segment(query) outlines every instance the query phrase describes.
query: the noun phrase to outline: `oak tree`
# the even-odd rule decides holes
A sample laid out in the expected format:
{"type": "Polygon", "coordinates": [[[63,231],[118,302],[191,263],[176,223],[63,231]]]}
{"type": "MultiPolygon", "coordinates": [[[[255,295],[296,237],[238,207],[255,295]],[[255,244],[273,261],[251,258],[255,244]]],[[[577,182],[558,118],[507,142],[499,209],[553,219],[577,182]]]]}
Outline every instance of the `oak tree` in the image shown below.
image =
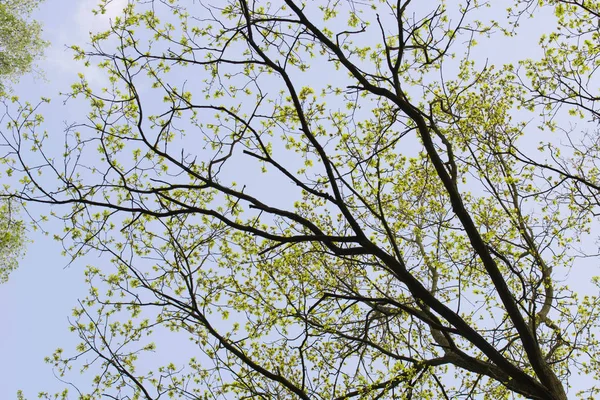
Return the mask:
{"type": "Polygon", "coordinates": [[[69,97],[89,100],[89,113],[67,130],[62,151],[48,147],[56,135],[45,133],[40,109],[23,103],[14,113],[4,136],[10,171],[24,183],[15,198],[53,205],[53,214],[65,222],[65,232],[56,235],[74,259],[90,253],[105,255],[85,270],[90,293],[74,310],[71,329],[82,339],[76,350],[58,350],[49,360],[66,380],[71,367],[81,368],[90,385],[77,385],[80,398],[144,399],[275,398],[327,399],[376,398],[438,399],[483,398],[567,399],[576,393],[586,399],[600,395],[599,312],[598,281],[590,272],[598,259],[594,228],[599,210],[599,146],[597,120],[600,1],[518,0],[511,7],[474,0],[452,2],[247,0],[189,2],[152,0],[129,3],[108,31],[92,35],[90,48],[74,47],[76,58],[105,71],[105,87],[97,87],[81,74],[69,97]],[[485,59],[502,40],[512,46],[524,43],[518,33],[531,23],[548,30],[530,52],[532,58],[510,63],[485,59]]]}

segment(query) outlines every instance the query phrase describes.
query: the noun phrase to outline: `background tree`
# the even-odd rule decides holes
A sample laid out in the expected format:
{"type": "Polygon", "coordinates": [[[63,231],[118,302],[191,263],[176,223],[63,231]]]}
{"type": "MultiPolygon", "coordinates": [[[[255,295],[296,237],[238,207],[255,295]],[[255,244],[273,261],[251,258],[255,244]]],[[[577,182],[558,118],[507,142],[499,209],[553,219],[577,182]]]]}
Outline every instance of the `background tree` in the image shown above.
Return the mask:
{"type": "MultiPolygon", "coordinates": [[[[15,82],[18,77],[31,71],[35,60],[41,56],[43,48],[48,44],[41,39],[41,27],[38,22],[27,20],[31,13],[39,4],[41,0],[1,0],[0,5],[0,98],[5,98],[7,94],[7,85],[9,81],[15,82]]],[[[23,255],[25,240],[23,223],[17,219],[17,205],[0,198],[0,284],[8,279],[8,274],[17,267],[18,259],[23,255]]],[[[0,163],[7,161],[3,159],[0,163]]]]}
{"type": "Polygon", "coordinates": [[[566,399],[572,374],[586,374],[589,384],[578,393],[588,399],[598,395],[598,278],[573,290],[566,285],[570,270],[597,258],[592,227],[597,218],[598,154],[596,125],[573,126],[579,117],[596,117],[591,106],[595,68],[580,59],[597,53],[576,46],[585,34],[597,39],[599,26],[594,2],[516,2],[505,25],[491,20],[488,4],[475,1],[427,4],[420,2],[268,2],[238,0],[225,3],[143,2],[128,5],[109,31],[92,36],[92,49],[74,48],[78,58],[106,69],[107,87],[97,90],[81,76],[71,95],[90,100],[88,119],[68,129],[63,150],[53,156],[36,107],[24,104],[12,114],[5,140],[10,173],[20,177],[23,187],[15,196],[27,201],[73,206],[62,217],[67,234],[55,236],[75,259],[93,250],[108,257],[85,272],[91,293],[75,310],[72,328],[82,338],[76,354],[65,356],[61,348],[49,359],[63,376],[75,364],[93,372],[89,388],[79,388],[81,398],[291,398],[316,399],[381,398],[498,398],[566,399]],[[543,58],[497,66],[475,56],[477,40],[492,46],[497,35],[515,35],[527,15],[552,6],[557,17],[557,30],[542,40],[543,58]],[[564,89],[562,80],[576,79],[575,90],[564,89]]]}
{"type": "Polygon", "coordinates": [[[16,218],[13,206],[9,201],[0,203],[0,284],[7,281],[9,273],[18,267],[18,261],[23,255],[25,240],[25,232],[23,222],[16,218]]]}
{"type": "Polygon", "coordinates": [[[41,39],[41,27],[38,22],[29,19],[31,13],[39,4],[42,0],[1,0],[0,5],[0,94],[4,95],[7,80],[15,80],[20,76],[31,71],[35,60],[41,56],[47,43],[41,39]]]}

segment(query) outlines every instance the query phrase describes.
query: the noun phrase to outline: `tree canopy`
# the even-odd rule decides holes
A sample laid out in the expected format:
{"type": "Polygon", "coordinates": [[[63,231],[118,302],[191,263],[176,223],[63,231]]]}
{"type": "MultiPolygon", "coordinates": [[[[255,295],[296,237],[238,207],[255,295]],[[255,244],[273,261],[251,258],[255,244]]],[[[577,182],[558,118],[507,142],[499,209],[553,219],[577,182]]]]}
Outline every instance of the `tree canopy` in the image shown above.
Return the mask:
{"type": "MultiPolygon", "coordinates": [[[[41,27],[38,22],[27,20],[31,13],[41,0],[1,0],[0,5],[0,98],[6,97],[7,81],[15,81],[20,76],[31,71],[33,64],[42,54],[43,48],[48,44],[41,39],[41,27]]],[[[23,223],[17,219],[17,204],[0,199],[0,283],[5,282],[8,278],[9,273],[17,267],[19,258],[23,255],[25,240],[25,232],[23,223]]],[[[7,160],[0,160],[1,164],[7,160]]]]}
{"type": "Polygon", "coordinates": [[[55,236],[74,260],[92,252],[106,256],[85,270],[90,294],[74,309],[71,329],[82,341],[76,349],[59,350],[46,360],[68,381],[73,367],[82,371],[88,383],[75,385],[82,399],[236,398],[365,399],[394,398],[418,399],[519,398],[540,399],[594,398],[600,395],[600,299],[598,295],[596,229],[600,197],[597,68],[600,62],[600,1],[517,0],[512,7],[473,0],[451,2],[393,1],[168,1],[131,1],[107,31],[92,35],[90,48],[73,47],[77,59],[105,71],[105,87],[98,87],[81,74],[68,97],[88,100],[90,112],[69,127],[59,146],[50,145],[56,136],[44,131],[43,106],[17,102],[3,137],[8,171],[23,183],[14,198],[52,205],[52,215],[63,220],[65,229],[55,236]],[[500,42],[519,46],[521,29],[542,25],[547,30],[525,59],[513,62],[489,61],[500,42]]]}
{"type": "Polygon", "coordinates": [[[31,13],[39,4],[42,0],[1,0],[0,5],[0,94],[4,95],[7,81],[14,81],[20,76],[31,71],[34,63],[42,54],[44,48],[47,44],[41,37],[41,25],[36,21],[29,19],[31,13]]]}
{"type": "Polygon", "coordinates": [[[22,257],[25,243],[25,232],[23,222],[15,217],[16,210],[12,209],[12,204],[9,202],[2,202],[0,205],[0,283],[5,283],[8,279],[9,273],[18,267],[18,260],[22,257]]]}

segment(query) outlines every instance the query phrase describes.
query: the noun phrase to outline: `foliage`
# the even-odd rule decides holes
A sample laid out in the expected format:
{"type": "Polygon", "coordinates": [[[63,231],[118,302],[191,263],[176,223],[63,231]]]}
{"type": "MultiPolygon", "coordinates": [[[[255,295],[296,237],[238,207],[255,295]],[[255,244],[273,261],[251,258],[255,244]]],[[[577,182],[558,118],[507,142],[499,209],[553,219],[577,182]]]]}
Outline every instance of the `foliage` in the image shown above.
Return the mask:
{"type": "Polygon", "coordinates": [[[16,219],[15,212],[10,202],[5,202],[0,205],[0,283],[7,282],[9,273],[18,267],[18,260],[22,257],[25,241],[24,230],[24,226],[22,221],[16,219]]]}
{"type": "Polygon", "coordinates": [[[598,63],[599,1],[516,1],[506,21],[496,5],[470,0],[459,2],[311,1],[301,2],[222,1],[195,3],[171,1],[130,2],[108,31],[93,35],[91,49],[74,48],[77,58],[106,70],[106,86],[98,91],[82,76],[72,87],[72,96],[89,100],[88,119],[69,128],[62,153],[56,155],[44,144],[50,139],[34,106],[23,103],[12,117],[6,141],[10,170],[24,185],[15,196],[27,201],[72,206],[63,215],[65,234],[56,235],[74,259],[95,251],[107,257],[85,271],[91,294],[74,310],[72,329],[82,340],[73,356],[60,349],[49,359],[63,377],[75,365],[92,375],[80,398],[300,398],[304,399],[401,398],[565,399],[575,373],[587,377],[575,385],[581,398],[599,396],[600,369],[598,280],[589,271],[598,257],[593,244],[599,204],[596,72],[598,63]],[[555,12],[557,28],[542,38],[540,58],[496,65],[475,54],[505,37],[517,40],[519,29],[545,10],[555,12]]]}
{"type": "MultiPolygon", "coordinates": [[[[20,76],[31,71],[33,62],[42,55],[42,50],[48,44],[41,39],[41,25],[35,21],[26,21],[28,16],[37,7],[41,0],[1,0],[0,5],[0,97],[4,97],[6,93],[6,80],[14,81],[20,76]]],[[[15,219],[16,212],[14,203],[0,199],[0,283],[6,282],[9,273],[17,267],[18,259],[22,256],[25,243],[24,228],[22,222],[15,219]]],[[[1,164],[8,160],[0,160],[1,164]]]]}
{"type": "Polygon", "coordinates": [[[31,13],[39,4],[42,0],[1,0],[0,5],[0,94],[4,95],[6,80],[14,81],[18,77],[31,71],[34,61],[42,55],[43,50],[47,43],[41,39],[41,25],[36,21],[31,21],[27,19],[31,13]]]}

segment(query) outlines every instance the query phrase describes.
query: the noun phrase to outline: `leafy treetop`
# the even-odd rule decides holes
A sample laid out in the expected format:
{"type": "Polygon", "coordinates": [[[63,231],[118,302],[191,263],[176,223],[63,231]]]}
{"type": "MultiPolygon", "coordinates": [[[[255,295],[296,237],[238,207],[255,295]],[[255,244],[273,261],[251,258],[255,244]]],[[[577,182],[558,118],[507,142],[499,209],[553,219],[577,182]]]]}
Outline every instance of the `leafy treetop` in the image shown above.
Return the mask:
{"type": "MultiPolygon", "coordinates": [[[[48,360],[64,378],[75,364],[92,377],[78,395],[83,399],[234,398],[368,399],[385,398],[566,399],[574,389],[582,399],[599,396],[600,367],[598,278],[588,278],[590,260],[597,260],[593,226],[599,211],[598,146],[595,74],[597,70],[600,1],[517,1],[507,12],[488,2],[342,1],[198,1],[131,1],[107,31],[92,35],[90,48],[73,47],[77,59],[106,70],[106,86],[97,89],[81,74],[70,95],[89,101],[89,113],[67,131],[60,154],[52,154],[37,106],[17,103],[4,138],[9,171],[22,181],[16,198],[67,207],[53,215],[65,222],[65,232],[55,234],[74,259],[95,251],[107,257],[85,270],[91,294],[74,309],[72,329],[82,340],[73,355],[59,349],[48,360]],[[542,37],[540,58],[494,65],[474,54],[508,36],[516,44],[520,28],[545,9],[554,12],[556,28],[542,37]],[[584,275],[588,284],[569,287],[569,277],[584,275]],[[573,374],[587,377],[572,390],[573,374]]],[[[110,1],[104,0],[96,12],[104,12],[110,1]]]]}

